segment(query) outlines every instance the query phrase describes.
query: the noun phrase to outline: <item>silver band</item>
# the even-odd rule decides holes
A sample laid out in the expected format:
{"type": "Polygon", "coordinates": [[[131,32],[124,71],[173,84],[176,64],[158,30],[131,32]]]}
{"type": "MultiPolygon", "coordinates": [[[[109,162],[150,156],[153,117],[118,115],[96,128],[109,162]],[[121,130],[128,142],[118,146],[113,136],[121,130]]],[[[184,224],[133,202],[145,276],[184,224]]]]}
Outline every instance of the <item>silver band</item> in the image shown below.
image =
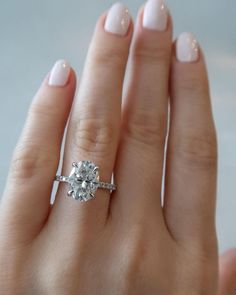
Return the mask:
{"type": "MultiPolygon", "coordinates": [[[[117,186],[115,184],[102,182],[95,182],[98,184],[98,188],[105,189],[109,189],[107,190],[113,191],[117,189],[117,186]]],[[[68,176],[64,176],[56,175],[55,180],[56,181],[61,182],[70,183],[69,178],[68,176]]]]}

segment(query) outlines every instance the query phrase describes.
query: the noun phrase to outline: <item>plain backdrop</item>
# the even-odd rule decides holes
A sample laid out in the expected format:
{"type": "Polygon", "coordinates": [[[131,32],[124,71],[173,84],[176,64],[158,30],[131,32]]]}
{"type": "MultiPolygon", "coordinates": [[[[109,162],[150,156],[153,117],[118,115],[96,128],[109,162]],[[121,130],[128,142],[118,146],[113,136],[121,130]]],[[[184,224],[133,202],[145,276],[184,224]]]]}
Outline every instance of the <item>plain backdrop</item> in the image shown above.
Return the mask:
{"type": "MultiPolygon", "coordinates": [[[[55,60],[62,58],[68,59],[76,70],[79,78],[81,74],[86,53],[94,26],[99,15],[114,2],[106,0],[99,1],[63,0],[19,1],[15,0],[0,1],[0,86],[1,93],[0,116],[0,193],[3,190],[11,155],[22,127],[31,99],[45,75],[49,71],[55,60]]],[[[194,33],[200,42],[206,56],[211,83],[212,101],[218,134],[219,146],[219,165],[217,221],[220,251],[236,245],[236,218],[235,214],[236,208],[236,196],[235,192],[236,176],[236,27],[236,0],[168,0],[168,5],[173,17],[175,27],[174,32],[175,38],[181,31],[190,31],[194,33]]],[[[125,0],[129,8],[134,18],[139,6],[144,3],[139,0],[125,0]]],[[[190,217],[186,215],[186,221],[190,217]]]]}

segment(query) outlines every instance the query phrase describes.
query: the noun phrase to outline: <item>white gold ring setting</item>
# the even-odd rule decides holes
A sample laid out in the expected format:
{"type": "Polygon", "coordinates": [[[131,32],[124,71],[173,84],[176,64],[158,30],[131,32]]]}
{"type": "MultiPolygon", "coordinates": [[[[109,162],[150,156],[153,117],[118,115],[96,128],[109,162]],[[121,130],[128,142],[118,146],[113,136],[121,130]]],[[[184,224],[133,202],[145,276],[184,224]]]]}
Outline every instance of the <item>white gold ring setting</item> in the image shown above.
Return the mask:
{"type": "Polygon", "coordinates": [[[107,189],[111,192],[116,190],[116,185],[112,183],[107,183],[99,181],[99,167],[95,163],[88,161],[82,161],[78,162],[73,162],[71,171],[69,176],[63,176],[57,175],[54,181],[64,182],[69,184],[68,196],[73,198],[81,202],[85,202],[95,198],[95,196],[97,189],[107,189]]]}

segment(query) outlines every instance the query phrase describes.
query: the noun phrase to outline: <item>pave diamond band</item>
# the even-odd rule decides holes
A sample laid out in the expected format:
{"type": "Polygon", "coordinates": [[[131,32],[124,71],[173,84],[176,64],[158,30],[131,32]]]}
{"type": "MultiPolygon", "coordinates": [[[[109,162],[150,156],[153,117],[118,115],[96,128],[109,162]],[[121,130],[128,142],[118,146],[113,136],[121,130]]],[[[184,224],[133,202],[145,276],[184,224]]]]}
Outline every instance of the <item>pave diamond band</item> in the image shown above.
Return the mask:
{"type": "Polygon", "coordinates": [[[99,168],[93,162],[87,161],[81,161],[79,162],[74,162],[72,165],[73,167],[69,176],[64,176],[56,175],[55,181],[68,183],[69,187],[68,196],[72,197],[77,200],[82,202],[90,200],[94,198],[96,192],[99,188],[103,189],[107,189],[111,191],[116,190],[116,185],[112,183],[107,183],[99,181],[99,168]]]}
{"type": "MultiPolygon", "coordinates": [[[[96,183],[98,184],[98,188],[112,190],[110,191],[116,190],[116,185],[111,183],[100,182],[96,183]]],[[[61,176],[57,175],[55,179],[55,181],[62,182],[70,183],[69,182],[69,177],[65,176],[61,176]]]]}

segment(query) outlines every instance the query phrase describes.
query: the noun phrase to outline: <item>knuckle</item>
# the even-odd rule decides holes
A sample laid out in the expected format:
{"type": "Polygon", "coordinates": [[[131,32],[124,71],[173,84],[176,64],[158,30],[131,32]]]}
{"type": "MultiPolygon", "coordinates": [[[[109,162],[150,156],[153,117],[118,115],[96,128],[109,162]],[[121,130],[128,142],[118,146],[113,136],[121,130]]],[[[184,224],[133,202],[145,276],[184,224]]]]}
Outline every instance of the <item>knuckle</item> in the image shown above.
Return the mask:
{"type": "Polygon", "coordinates": [[[115,138],[115,131],[111,123],[107,122],[103,119],[95,119],[91,118],[89,119],[81,119],[76,123],[74,125],[74,140],[73,144],[75,149],[81,153],[90,154],[99,158],[103,158],[103,157],[108,155],[111,151],[111,147],[113,146],[115,138]]]}
{"type": "Polygon", "coordinates": [[[126,56],[126,52],[125,52],[124,48],[108,47],[104,47],[106,48],[99,49],[99,48],[95,50],[95,54],[94,52],[93,55],[92,63],[97,66],[109,66],[113,68],[119,66],[123,65],[125,64],[125,60],[124,56],[126,56]]]}
{"type": "Polygon", "coordinates": [[[26,180],[34,177],[34,176],[38,177],[39,170],[46,169],[47,167],[51,167],[51,163],[55,164],[56,161],[58,161],[58,156],[56,152],[52,151],[40,150],[39,147],[31,143],[24,143],[23,145],[19,145],[15,150],[12,158],[10,170],[13,177],[17,179],[26,180]]]}
{"type": "Polygon", "coordinates": [[[206,93],[208,93],[208,84],[200,75],[198,76],[194,76],[190,74],[190,75],[186,77],[182,77],[179,82],[179,88],[182,93],[187,93],[187,94],[191,93],[191,96],[197,96],[202,95],[206,93]]]}
{"type": "Polygon", "coordinates": [[[28,113],[28,117],[43,117],[47,119],[52,119],[50,118],[54,117],[60,113],[60,108],[62,107],[58,104],[53,104],[52,106],[52,101],[49,97],[48,101],[50,102],[44,103],[46,102],[41,103],[37,101],[38,102],[33,102],[30,108],[28,113]]]}
{"type": "Polygon", "coordinates": [[[141,38],[138,38],[135,43],[132,49],[132,57],[133,61],[143,63],[154,63],[163,64],[165,65],[169,63],[170,57],[170,48],[165,46],[157,45],[156,46],[147,42],[141,38]]]}
{"type": "Polygon", "coordinates": [[[215,131],[201,131],[191,135],[183,136],[177,134],[175,140],[172,145],[173,149],[172,153],[177,153],[178,157],[188,165],[186,166],[193,165],[199,165],[205,167],[211,168],[215,168],[217,161],[217,140],[215,131]]]}
{"type": "Polygon", "coordinates": [[[133,140],[147,146],[155,146],[163,147],[165,142],[166,132],[166,121],[164,115],[159,115],[159,116],[158,120],[153,118],[146,112],[141,112],[140,110],[139,114],[136,114],[134,118],[129,121],[125,126],[125,136],[129,139],[133,140]]]}

